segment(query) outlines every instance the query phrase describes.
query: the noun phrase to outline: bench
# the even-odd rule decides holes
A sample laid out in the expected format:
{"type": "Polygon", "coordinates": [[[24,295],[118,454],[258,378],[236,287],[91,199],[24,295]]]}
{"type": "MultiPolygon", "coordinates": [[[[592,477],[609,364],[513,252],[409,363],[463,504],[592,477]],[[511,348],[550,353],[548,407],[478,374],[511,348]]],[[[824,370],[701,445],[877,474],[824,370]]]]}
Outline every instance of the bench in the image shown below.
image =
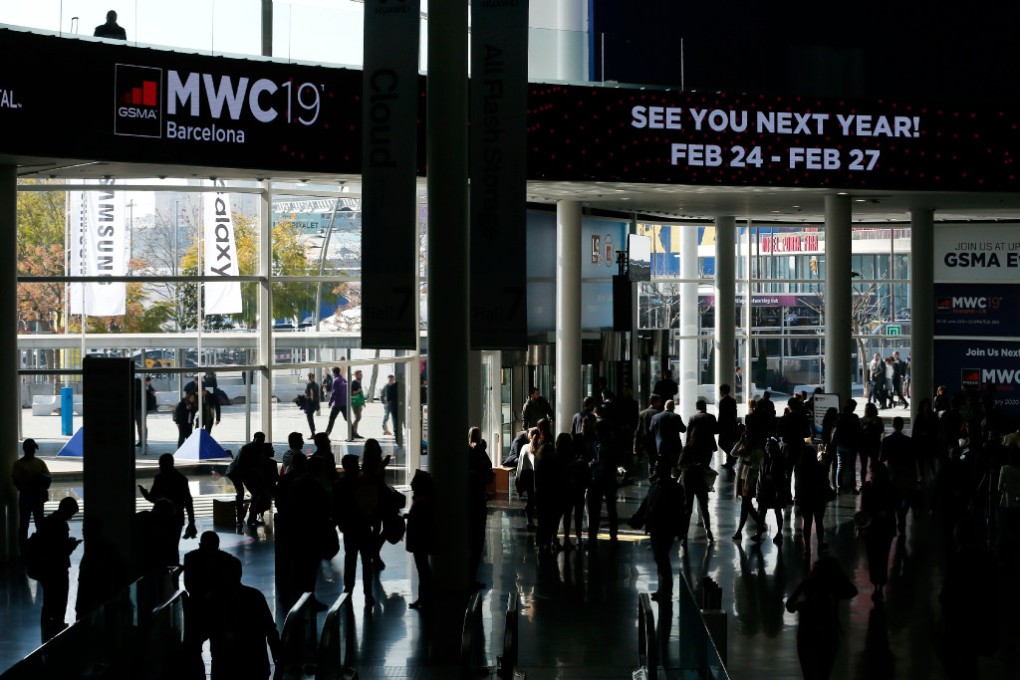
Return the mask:
{"type": "Polygon", "coordinates": [[[493,480],[489,484],[486,489],[487,494],[509,494],[510,488],[510,473],[516,469],[514,468],[499,466],[492,467],[493,475],[493,480]]]}
{"type": "MultiPolygon", "coordinates": [[[[32,416],[43,416],[60,415],[61,411],[61,395],[34,395],[32,399],[32,416]]],[[[82,412],[82,394],[73,394],[73,413],[80,416],[82,412]]]]}

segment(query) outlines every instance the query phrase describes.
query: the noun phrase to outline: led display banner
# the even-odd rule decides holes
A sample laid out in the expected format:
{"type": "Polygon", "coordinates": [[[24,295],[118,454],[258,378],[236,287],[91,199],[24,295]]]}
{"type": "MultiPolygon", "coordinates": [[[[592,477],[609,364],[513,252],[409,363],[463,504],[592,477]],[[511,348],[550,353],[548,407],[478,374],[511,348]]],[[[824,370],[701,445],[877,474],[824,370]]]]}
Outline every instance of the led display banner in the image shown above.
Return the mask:
{"type": "Polygon", "coordinates": [[[1005,283],[987,284],[936,284],[934,289],[935,297],[934,330],[936,336],[980,336],[997,337],[1020,336],[1020,285],[1010,285],[1005,283]]]}
{"type": "Polygon", "coordinates": [[[906,189],[925,190],[1018,190],[1020,174],[1012,156],[1020,146],[1020,135],[1013,112],[1002,108],[981,108],[905,102],[830,100],[813,98],[660,91],[642,89],[547,85],[532,85],[529,106],[529,178],[565,181],[614,181],[712,185],[906,189]]]}
{"type": "Polygon", "coordinates": [[[528,0],[476,0],[472,3],[470,112],[469,143],[471,241],[470,333],[472,349],[524,349],[527,344],[526,272],[523,264],[526,260],[526,153],[526,136],[528,40],[528,0]]]}
{"type": "Polygon", "coordinates": [[[418,250],[416,171],[416,129],[418,105],[419,0],[366,0],[364,15],[364,78],[362,84],[362,185],[362,347],[414,349],[417,330],[414,301],[417,294],[418,250]]]}
{"type": "Polygon", "coordinates": [[[934,233],[934,277],[936,282],[944,283],[955,282],[1002,282],[1017,281],[1020,274],[1020,224],[937,224],[934,233]]]}
{"type": "Polygon", "coordinates": [[[978,340],[936,340],[934,344],[934,354],[938,359],[934,366],[933,376],[936,385],[945,385],[951,394],[966,390],[981,392],[994,390],[995,404],[1011,417],[1020,417],[1020,344],[1014,341],[978,340]]]}
{"type": "Polygon", "coordinates": [[[246,168],[255,170],[360,173],[360,71],[205,56],[61,38],[0,29],[0,125],[5,132],[0,143],[0,153],[129,162],[202,165],[214,168],[246,168]],[[45,55],[46,59],[26,59],[26,55],[45,55]]]}

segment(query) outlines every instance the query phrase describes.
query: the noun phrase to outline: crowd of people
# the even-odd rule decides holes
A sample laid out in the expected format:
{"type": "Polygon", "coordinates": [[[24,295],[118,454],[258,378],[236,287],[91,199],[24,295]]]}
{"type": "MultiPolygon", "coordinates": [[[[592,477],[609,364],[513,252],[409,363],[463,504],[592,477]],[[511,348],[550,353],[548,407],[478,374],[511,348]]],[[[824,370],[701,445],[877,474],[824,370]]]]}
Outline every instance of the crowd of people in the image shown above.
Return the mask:
{"type": "MultiPolygon", "coordinates": [[[[813,422],[813,397],[793,396],[779,415],[769,393],[749,400],[742,424],[729,386],[722,384],[716,416],[699,399],[688,419],[677,413],[668,375],[656,385],[669,397],[653,393],[642,411],[627,389],[619,399],[609,390],[585,399],[567,431],[555,435],[549,405],[532,389],[521,420],[531,424],[516,437],[502,465],[513,467],[527,523],[540,555],[577,548],[593,551],[601,539],[618,542],[617,490],[647,465],[648,493],[627,524],[648,532],[659,579],[656,600],[670,600],[673,589],[672,547],[677,539],[686,547],[697,503],[705,540],[715,541],[707,499],[720,472],[731,477],[740,517],[733,541],[782,541],[799,518],[804,552],[820,556],[809,576],[789,597],[787,608],[802,615],[798,646],[812,653],[802,660],[806,677],[827,677],[836,645],[834,627],[820,625],[832,618],[839,601],[857,594],[827,546],[826,507],[844,493],[857,511],[852,520],[863,541],[875,607],[885,601],[890,546],[904,539],[911,513],[930,512],[944,551],[940,597],[946,622],[966,642],[945,651],[953,675],[969,673],[987,641],[997,564],[1015,565],[1020,555],[1020,432],[997,410],[993,393],[962,392],[950,398],[941,386],[934,400],[922,399],[909,437],[902,417],[893,418],[889,432],[870,401],[859,417],[855,400],[826,413],[817,436],[813,422]]],[[[237,523],[258,527],[275,500],[281,595],[284,605],[315,589],[320,563],[344,551],[343,589],[353,592],[360,561],[365,604],[371,608],[383,542],[405,542],[420,576],[415,609],[432,607],[435,595],[429,557],[438,547],[435,481],[422,470],[411,481],[412,504],[404,515],[405,497],[387,484],[383,473],[389,461],[376,439],[365,440],[362,456],[346,455],[338,468],[327,433],[314,435],[314,452],[306,458],[302,433],[292,432],[280,463],[261,432],[242,448],[226,473],[236,488],[237,523]]],[[[28,552],[46,555],[46,569],[34,569],[44,587],[44,639],[62,629],[69,556],[80,543],[69,537],[67,522],[78,510],[67,498],[50,517],[42,517],[49,475],[31,439],[11,475],[21,492],[19,537],[28,552]],[[27,530],[32,516],[45,549],[28,550],[27,530]]],[[[138,573],[179,562],[179,540],[197,536],[188,482],[166,453],[150,488],[138,487],[153,509],[138,514],[138,573]]],[[[194,628],[198,647],[226,626],[242,625],[274,651],[275,640],[256,596],[240,587],[240,566],[216,553],[215,534],[206,534],[190,562],[217,565],[217,592],[237,599],[231,617],[244,608],[251,615],[194,628]]],[[[486,522],[486,490],[494,471],[479,428],[470,428],[467,441],[469,574],[476,580],[482,557],[486,522]]],[[[79,587],[79,617],[103,595],[79,587]]],[[[81,573],[117,574],[111,565],[82,560],[81,573]]],[[[230,645],[213,641],[214,657],[231,658],[230,645]]],[[[101,531],[85,526],[85,540],[101,540],[101,531]]],[[[204,595],[197,595],[193,610],[201,614],[204,595]]],[[[204,581],[189,576],[185,557],[185,584],[204,581]]]]}

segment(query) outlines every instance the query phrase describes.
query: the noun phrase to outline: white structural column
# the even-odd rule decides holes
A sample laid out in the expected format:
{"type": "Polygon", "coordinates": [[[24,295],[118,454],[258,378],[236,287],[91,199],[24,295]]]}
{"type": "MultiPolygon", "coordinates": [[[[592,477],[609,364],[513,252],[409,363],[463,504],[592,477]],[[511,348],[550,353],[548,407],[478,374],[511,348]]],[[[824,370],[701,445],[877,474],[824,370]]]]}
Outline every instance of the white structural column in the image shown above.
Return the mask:
{"type": "Polygon", "coordinates": [[[673,226],[680,231],[680,278],[690,280],[679,285],[680,303],[679,330],[680,334],[679,369],[676,379],[679,387],[677,410],[686,420],[694,411],[700,372],[700,364],[698,344],[698,280],[700,272],[698,266],[698,228],[691,226],[673,226]]]}
{"type": "MultiPolygon", "coordinates": [[[[468,0],[434,0],[429,3],[428,39],[427,136],[428,242],[434,246],[428,252],[428,405],[441,407],[453,395],[468,395],[469,312],[468,145],[467,132],[468,0]]],[[[478,575],[469,572],[470,552],[466,504],[469,493],[467,431],[469,426],[467,409],[438,407],[430,410],[427,433],[429,465],[437,486],[437,516],[445,518],[437,553],[432,558],[438,590],[448,592],[464,592],[478,575]]]]}
{"type": "Polygon", "coordinates": [[[0,318],[6,319],[7,332],[0,336],[0,356],[7,358],[0,360],[0,385],[7,385],[8,399],[0,399],[0,404],[7,404],[0,409],[0,432],[4,432],[6,437],[0,445],[0,535],[0,561],[4,561],[17,554],[18,503],[16,493],[11,480],[12,465],[18,457],[18,438],[21,400],[19,394],[17,334],[17,278],[18,271],[17,246],[17,176],[15,166],[0,166],[0,263],[5,263],[0,270],[8,272],[8,286],[0,286],[0,318]]]}
{"type": "Polygon", "coordinates": [[[735,314],[736,288],[735,219],[731,216],[719,216],[715,220],[716,232],[714,295],[715,317],[714,360],[714,380],[717,391],[719,385],[726,384],[733,386],[735,361],[735,314]]]}
{"type": "Polygon", "coordinates": [[[839,394],[841,406],[851,398],[852,326],[851,322],[852,306],[851,255],[852,248],[851,204],[849,195],[830,195],[825,197],[825,291],[824,295],[825,359],[824,388],[826,392],[839,394]]]}
{"type": "Polygon", "coordinates": [[[259,262],[258,314],[260,320],[258,342],[258,363],[267,367],[259,373],[259,396],[261,431],[265,433],[267,441],[273,441],[272,414],[272,373],[269,368],[275,360],[272,331],[273,322],[272,309],[272,208],[271,181],[265,180],[260,183],[261,192],[259,196],[260,253],[259,262]]]}
{"type": "MultiPolygon", "coordinates": [[[[482,422],[483,406],[482,401],[484,397],[482,387],[483,383],[482,372],[482,352],[473,349],[467,356],[468,397],[466,405],[469,426],[477,426],[482,428],[483,435],[488,441],[488,431],[482,422]]],[[[492,447],[494,443],[486,441],[489,446],[490,457],[500,457],[499,453],[492,447]]]]}
{"type": "Polygon", "coordinates": [[[557,39],[557,79],[576,82],[586,80],[585,75],[586,64],[585,60],[587,39],[585,33],[587,0],[558,0],[556,25],[559,32],[557,39]]]}
{"type": "Polygon", "coordinates": [[[554,408],[557,432],[569,431],[572,415],[580,409],[581,403],[581,284],[582,220],[580,203],[573,201],[560,201],[557,206],[556,310],[556,396],[554,408]]]}
{"type": "Polygon", "coordinates": [[[933,375],[934,307],[934,244],[933,240],[934,214],[932,209],[913,209],[911,213],[911,241],[909,295],[911,314],[911,408],[912,422],[916,422],[920,401],[934,394],[933,375]]]}

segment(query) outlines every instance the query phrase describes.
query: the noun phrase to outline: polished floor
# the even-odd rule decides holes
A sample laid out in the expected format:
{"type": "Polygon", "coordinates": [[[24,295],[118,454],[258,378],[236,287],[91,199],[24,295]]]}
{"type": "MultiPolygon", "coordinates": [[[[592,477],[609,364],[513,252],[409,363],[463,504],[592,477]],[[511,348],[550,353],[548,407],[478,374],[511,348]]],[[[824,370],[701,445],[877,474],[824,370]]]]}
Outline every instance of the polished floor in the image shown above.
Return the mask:
{"type": "MultiPolygon", "coordinates": [[[[543,559],[536,550],[515,496],[491,501],[482,579],[487,585],[482,613],[488,646],[484,658],[491,666],[500,652],[507,592],[520,593],[520,665],[531,678],[628,678],[638,664],[637,594],[657,589],[657,578],[646,536],[624,529],[617,544],[601,540],[594,551],[566,551],[543,559]]],[[[885,605],[872,604],[863,542],[855,536],[852,519],[859,497],[847,495],[830,506],[826,519],[830,548],[861,593],[841,608],[842,639],[833,678],[945,678],[940,652],[949,641],[941,639],[939,545],[931,538],[930,521],[923,513],[908,520],[907,532],[890,549],[891,578],[885,605]]],[[[732,499],[732,482],[724,471],[710,500],[710,516],[716,540],[708,543],[703,529],[692,525],[689,547],[674,549],[674,568],[695,585],[708,575],[722,587],[723,607],[728,613],[728,667],[731,677],[801,678],[796,648],[797,617],[785,611],[784,601],[809,568],[802,537],[787,518],[782,544],[732,541],[739,506],[732,499]]],[[[354,595],[358,644],[356,663],[361,678],[442,677],[449,672],[434,672],[433,619],[408,608],[416,593],[415,569],[402,545],[386,545],[381,555],[387,566],[374,582],[376,606],[366,609],[359,587],[354,595]]],[[[15,566],[10,566],[0,587],[0,668],[5,668],[38,645],[38,588],[15,566]]],[[[1000,642],[996,655],[980,659],[980,678],[1017,678],[1020,674],[1018,648],[1020,593],[1014,573],[1000,575],[1000,642]]],[[[220,529],[222,547],[238,556],[244,564],[244,582],[275,598],[272,526],[238,533],[220,529]]],[[[680,644],[675,608],[658,609],[657,625],[669,638],[662,655],[666,667],[675,664],[680,644]]],[[[326,603],[338,597],[342,588],[342,558],[322,566],[316,594],[326,603]]],[[[620,489],[620,517],[625,518],[634,511],[645,488],[640,484],[620,489]]],[[[68,618],[72,617],[77,564],[72,567],[72,590],[68,618]]],[[[213,528],[210,516],[200,518],[200,530],[213,528]]],[[[182,541],[182,550],[194,549],[195,541],[182,541]]],[[[217,491],[219,482],[210,478],[208,489],[217,491]]]]}

